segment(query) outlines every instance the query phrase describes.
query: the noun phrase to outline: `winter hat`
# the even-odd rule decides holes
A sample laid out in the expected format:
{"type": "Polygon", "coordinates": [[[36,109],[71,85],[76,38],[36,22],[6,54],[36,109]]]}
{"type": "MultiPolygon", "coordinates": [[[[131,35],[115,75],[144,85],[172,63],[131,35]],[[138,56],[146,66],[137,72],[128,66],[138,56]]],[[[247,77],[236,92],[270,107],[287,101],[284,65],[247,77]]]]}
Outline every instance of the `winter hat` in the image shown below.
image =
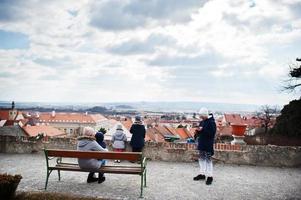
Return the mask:
{"type": "Polygon", "coordinates": [[[104,136],[102,132],[97,132],[95,135],[96,141],[99,143],[103,142],[104,138],[104,136]]]}
{"type": "Polygon", "coordinates": [[[140,122],[141,121],[141,117],[140,116],[136,116],[135,119],[135,121],[139,121],[140,122]]]}
{"type": "Polygon", "coordinates": [[[116,130],[123,130],[122,125],[118,124],[116,128],[116,130]]]}
{"type": "Polygon", "coordinates": [[[95,132],[93,128],[89,127],[84,127],[83,131],[83,135],[86,136],[90,137],[95,136],[95,132]]]}
{"type": "Polygon", "coordinates": [[[199,115],[202,116],[207,116],[208,118],[209,111],[208,113],[208,109],[203,107],[203,109],[202,107],[199,111],[199,115]]]}

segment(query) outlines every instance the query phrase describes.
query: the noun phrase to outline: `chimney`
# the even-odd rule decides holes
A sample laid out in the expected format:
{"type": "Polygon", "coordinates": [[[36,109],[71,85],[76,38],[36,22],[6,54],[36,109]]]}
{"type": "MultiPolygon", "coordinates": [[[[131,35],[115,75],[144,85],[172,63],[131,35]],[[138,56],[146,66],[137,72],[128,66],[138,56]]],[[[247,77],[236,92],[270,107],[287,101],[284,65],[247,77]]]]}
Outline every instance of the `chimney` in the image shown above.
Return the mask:
{"type": "Polygon", "coordinates": [[[12,110],[16,109],[15,108],[15,103],[16,102],[12,101],[12,110]]]}
{"type": "Polygon", "coordinates": [[[54,117],[55,117],[55,111],[53,109],[51,116],[54,117]]]}

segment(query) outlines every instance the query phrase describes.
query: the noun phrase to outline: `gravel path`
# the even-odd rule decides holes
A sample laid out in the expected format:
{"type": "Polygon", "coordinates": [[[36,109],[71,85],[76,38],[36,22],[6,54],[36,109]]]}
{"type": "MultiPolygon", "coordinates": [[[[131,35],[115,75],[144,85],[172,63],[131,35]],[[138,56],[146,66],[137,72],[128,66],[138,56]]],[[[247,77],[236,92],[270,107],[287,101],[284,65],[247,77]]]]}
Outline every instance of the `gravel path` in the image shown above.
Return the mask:
{"type": "MultiPolygon", "coordinates": [[[[147,168],[147,188],[144,189],[144,199],[182,199],[186,200],[193,199],[230,199],[234,200],[247,199],[301,199],[301,168],[281,168],[231,165],[217,164],[214,167],[214,180],[213,185],[207,187],[203,181],[192,181],[192,179],[198,172],[198,167],[197,163],[185,163],[165,162],[149,161],[147,168]]],[[[48,191],[69,193],[115,199],[138,199],[140,188],[140,177],[135,175],[121,175],[107,174],[105,182],[101,184],[93,183],[88,185],[86,182],[87,173],[79,172],[61,172],[62,176],[62,180],[58,181],[56,171],[50,177],[48,185],[48,191]]],[[[0,173],[21,174],[23,177],[17,191],[43,191],[46,174],[45,159],[42,154],[0,154],[0,173]]]]}

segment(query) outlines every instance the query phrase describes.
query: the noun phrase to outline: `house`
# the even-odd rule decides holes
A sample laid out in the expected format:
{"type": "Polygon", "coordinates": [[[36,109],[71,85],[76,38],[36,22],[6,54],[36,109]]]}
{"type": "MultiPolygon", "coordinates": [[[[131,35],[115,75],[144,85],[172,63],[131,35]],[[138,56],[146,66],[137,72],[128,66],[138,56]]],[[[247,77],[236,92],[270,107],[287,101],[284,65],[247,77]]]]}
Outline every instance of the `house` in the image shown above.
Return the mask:
{"type": "Polygon", "coordinates": [[[43,125],[38,125],[36,126],[26,126],[22,127],[26,134],[30,137],[34,137],[40,134],[41,134],[45,137],[55,137],[66,136],[66,133],[58,129],[51,126],[43,125]]]}
{"type": "Polygon", "coordinates": [[[0,127],[3,126],[9,126],[18,125],[20,121],[24,119],[22,112],[21,112],[16,109],[15,108],[13,104],[12,108],[4,108],[0,109],[0,127]]]}
{"type": "Polygon", "coordinates": [[[230,126],[232,124],[242,124],[243,122],[243,121],[240,114],[224,114],[222,121],[222,125],[225,126],[230,126]]]}
{"type": "Polygon", "coordinates": [[[150,127],[152,128],[148,128],[146,131],[146,136],[145,141],[163,142],[165,141],[164,139],[164,135],[163,137],[162,133],[160,133],[158,129],[154,128],[150,127]]]}
{"type": "Polygon", "coordinates": [[[50,125],[64,132],[69,136],[76,136],[81,135],[84,127],[88,126],[94,128],[96,131],[104,125],[109,120],[103,116],[99,114],[95,114],[81,113],[62,113],[64,112],[57,113],[54,111],[50,112],[52,113],[40,113],[38,117],[38,124],[36,125],[50,125]]]}

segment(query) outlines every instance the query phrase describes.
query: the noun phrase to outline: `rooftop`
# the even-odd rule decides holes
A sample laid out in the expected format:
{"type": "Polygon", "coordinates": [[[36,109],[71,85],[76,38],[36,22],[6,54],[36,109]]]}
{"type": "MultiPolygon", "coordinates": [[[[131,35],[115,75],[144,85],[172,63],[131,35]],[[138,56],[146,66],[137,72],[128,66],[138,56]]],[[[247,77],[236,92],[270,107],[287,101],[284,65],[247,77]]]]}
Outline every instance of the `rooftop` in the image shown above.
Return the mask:
{"type": "Polygon", "coordinates": [[[39,118],[39,122],[44,123],[54,122],[65,123],[89,123],[96,123],[102,121],[107,119],[103,116],[99,114],[93,114],[75,113],[71,113],[53,112],[54,113],[47,112],[43,112],[45,113],[40,113],[39,118]]]}
{"type": "MultiPolygon", "coordinates": [[[[215,164],[214,169],[214,180],[213,185],[207,186],[201,181],[196,182],[191,180],[198,172],[198,165],[196,162],[190,163],[149,161],[147,167],[147,187],[144,191],[144,199],[230,199],[300,199],[301,195],[301,168],[284,168],[235,165],[215,164]]],[[[140,186],[140,176],[107,174],[105,183],[99,184],[96,183],[88,184],[86,182],[87,173],[77,172],[62,172],[62,179],[59,183],[56,173],[51,174],[48,185],[48,192],[59,192],[101,197],[113,199],[138,199],[140,186]]],[[[45,159],[42,154],[6,154],[0,153],[0,173],[6,172],[13,174],[21,174],[23,177],[17,191],[43,191],[46,173],[45,159]]]]}

